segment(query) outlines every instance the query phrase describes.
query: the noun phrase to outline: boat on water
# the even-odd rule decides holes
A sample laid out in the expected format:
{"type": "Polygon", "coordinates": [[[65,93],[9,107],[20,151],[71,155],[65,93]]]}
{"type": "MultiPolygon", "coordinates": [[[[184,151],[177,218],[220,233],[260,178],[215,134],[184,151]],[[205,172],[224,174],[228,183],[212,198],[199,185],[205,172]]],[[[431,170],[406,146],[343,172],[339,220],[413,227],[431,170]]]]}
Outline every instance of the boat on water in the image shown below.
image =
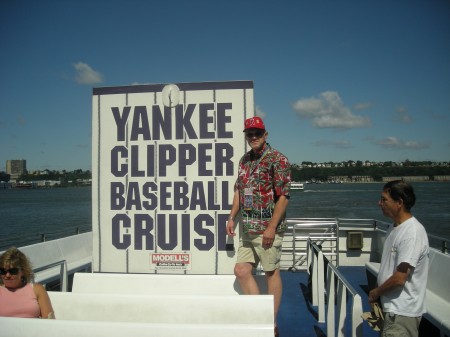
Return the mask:
{"type": "Polygon", "coordinates": [[[304,190],[304,184],[299,182],[291,182],[290,189],[293,190],[304,190]]]}
{"type": "Polygon", "coordinates": [[[32,182],[19,182],[13,185],[14,188],[23,189],[32,189],[37,187],[36,183],[32,182]]]}
{"type": "MultiPolygon", "coordinates": [[[[261,295],[244,296],[233,272],[240,235],[226,237],[225,228],[234,191],[236,161],[246,152],[244,136],[240,127],[248,115],[254,112],[252,81],[232,81],[141,85],[93,89],[92,231],[19,248],[32,260],[36,281],[47,285],[57,320],[40,320],[0,317],[0,334],[7,336],[110,337],[128,335],[163,337],[181,336],[186,337],[264,337],[274,336],[274,313],[273,296],[266,293],[264,272],[258,267],[254,275],[261,288],[261,295]]],[[[367,294],[378,271],[387,223],[372,219],[310,218],[290,218],[283,243],[281,265],[283,285],[283,295],[277,321],[281,337],[352,336],[378,336],[362,319],[362,313],[369,310],[367,294]]],[[[434,238],[437,249],[431,249],[427,301],[428,311],[421,323],[422,336],[450,336],[450,257],[446,250],[450,239],[434,238]]]]}
{"type": "MultiPolygon", "coordinates": [[[[252,296],[239,296],[242,292],[232,273],[220,275],[194,275],[183,272],[177,274],[154,271],[147,274],[131,273],[92,272],[93,254],[92,231],[64,238],[19,248],[30,257],[34,267],[36,281],[50,286],[58,284],[60,288],[48,291],[56,313],[56,321],[0,317],[0,323],[6,336],[120,336],[127,332],[139,333],[145,336],[227,336],[273,336],[273,297],[265,294],[252,296]]],[[[297,218],[288,220],[288,229],[283,242],[282,268],[283,296],[278,321],[280,335],[293,337],[342,336],[378,336],[360,316],[369,309],[367,294],[374,281],[380,261],[382,246],[387,223],[370,219],[297,218]]],[[[427,287],[427,312],[421,322],[421,336],[448,336],[450,332],[450,284],[450,257],[447,250],[450,240],[429,235],[431,245],[429,279],[427,287]]],[[[264,284],[262,271],[256,268],[255,276],[260,284],[264,284]]]]}

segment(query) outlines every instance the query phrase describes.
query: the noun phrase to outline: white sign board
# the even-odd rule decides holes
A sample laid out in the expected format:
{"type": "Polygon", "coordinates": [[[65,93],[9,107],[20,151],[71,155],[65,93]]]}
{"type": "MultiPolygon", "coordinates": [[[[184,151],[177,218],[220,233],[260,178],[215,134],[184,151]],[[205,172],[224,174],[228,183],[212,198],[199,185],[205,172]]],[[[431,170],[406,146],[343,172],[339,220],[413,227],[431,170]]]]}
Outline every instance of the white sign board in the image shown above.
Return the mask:
{"type": "Polygon", "coordinates": [[[185,83],[96,88],[93,91],[93,189],[92,200],[94,252],[93,272],[151,273],[232,274],[235,261],[238,238],[228,238],[225,229],[232,201],[239,160],[246,150],[243,128],[245,118],[254,116],[253,81],[185,83]]]}

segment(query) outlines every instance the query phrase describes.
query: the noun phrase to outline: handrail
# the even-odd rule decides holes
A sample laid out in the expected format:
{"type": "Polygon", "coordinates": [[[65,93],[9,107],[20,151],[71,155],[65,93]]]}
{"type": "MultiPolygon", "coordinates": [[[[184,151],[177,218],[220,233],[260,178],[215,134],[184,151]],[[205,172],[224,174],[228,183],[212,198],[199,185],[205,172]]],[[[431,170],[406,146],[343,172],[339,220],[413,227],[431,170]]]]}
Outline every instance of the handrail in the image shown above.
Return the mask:
{"type": "Polygon", "coordinates": [[[330,320],[334,322],[335,312],[334,308],[335,304],[335,278],[337,275],[338,283],[337,287],[338,311],[338,319],[339,323],[337,331],[341,333],[337,335],[343,335],[342,332],[345,324],[347,301],[347,293],[350,293],[352,298],[351,313],[351,333],[353,337],[362,336],[363,334],[363,320],[361,316],[363,313],[361,296],[357,292],[348,282],[335,266],[330,263],[329,262],[327,270],[327,291],[328,297],[327,316],[328,320],[327,331],[327,337],[335,337],[335,328],[334,324],[330,324],[330,320]]]}
{"type": "Polygon", "coordinates": [[[347,315],[347,292],[351,295],[352,299],[351,314],[351,329],[352,337],[361,337],[363,333],[363,321],[361,317],[363,311],[361,297],[334,265],[327,260],[320,248],[308,238],[308,267],[312,265],[312,293],[313,305],[318,306],[318,322],[327,322],[327,337],[334,337],[336,332],[335,315],[335,310],[337,310],[338,326],[337,330],[339,336],[344,336],[344,326],[347,315]],[[327,262],[326,292],[328,301],[326,319],[325,316],[325,291],[324,287],[325,283],[324,266],[327,262]],[[335,308],[335,280],[336,276],[338,281],[337,288],[337,300],[338,298],[337,308],[335,308]]]}
{"type": "MultiPolygon", "coordinates": [[[[440,241],[440,251],[445,254],[448,254],[449,244],[450,244],[450,240],[442,237],[431,234],[428,234],[429,239],[440,241]]],[[[437,245],[439,245],[438,243],[437,245]]],[[[430,245],[431,247],[431,244],[430,245]]]]}
{"type": "Polygon", "coordinates": [[[60,275],[59,279],[61,286],[61,291],[65,292],[68,291],[68,274],[67,261],[65,260],[61,260],[42,266],[33,269],[33,273],[35,274],[42,271],[47,270],[53,267],[60,265],[60,275]]]}
{"type": "Polygon", "coordinates": [[[89,224],[83,224],[75,228],[75,233],[71,230],[66,229],[62,229],[49,232],[25,232],[21,234],[14,236],[0,237],[0,252],[6,250],[12,246],[19,247],[27,246],[32,244],[36,244],[42,242],[54,240],[74,235],[76,235],[92,231],[92,226],[89,224]]]}
{"type": "Polygon", "coordinates": [[[338,264],[339,257],[338,222],[336,218],[288,218],[287,221],[292,247],[291,251],[292,259],[290,270],[296,270],[300,267],[303,266],[307,257],[307,247],[306,243],[308,239],[313,239],[320,245],[326,242],[330,244],[329,248],[330,252],[325,254],[328,256],[334,256],[337,264],[338,264]]]}
{"type": "Polygon", "coordinates": [[[311,266],[312,290],[312,305],[318,306],[318,322],[323,323],[325,322],[324,309],[325,305],[324,290],[324,263],[325,259],[321,250],[318,246],[309,239],[307,241],[308,250],[307,261],[307,267],[309,271],[311,266]]]}
{"type": "Polygon", "coordinates": [[[314,228],[322,228],[326,229],[330,227],[330,225],[336,225],[337,219],[335,218],[287,218],[286,221],[288,225],[301,227],[314,228]]]}

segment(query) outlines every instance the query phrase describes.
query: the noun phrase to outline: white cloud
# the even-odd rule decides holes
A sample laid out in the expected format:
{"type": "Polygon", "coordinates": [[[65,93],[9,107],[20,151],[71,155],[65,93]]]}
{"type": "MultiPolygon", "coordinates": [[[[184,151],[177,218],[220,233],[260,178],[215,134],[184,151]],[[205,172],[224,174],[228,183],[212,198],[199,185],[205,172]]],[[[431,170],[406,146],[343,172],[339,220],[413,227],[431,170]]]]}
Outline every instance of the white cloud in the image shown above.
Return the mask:
{"type": "Polygon", "coordinates": [[[349,129],[354,128],[366,127],[371,125],[370,119],[366,117],[354,115],[349,108],[345,106],[337,92],[329,91],[321,93],[317,98],[303,98],[297,101],[293,104],[293,108],[300,117],[310,119],[315,127],[322,128],[349,129]]]}
{"type": "Polygon", "coordinates": [[[358,103],[352,106],[356,110],[364,110],[368,109],[372,107],[372,103],[368,102],[364,102],[362,103],[358,103]]]}
{"type": "Polygon", "coordinates": [[[412,118],[410,117],[406,108],[402,106],[398,106],[396,110],[396,116],[395,120],[399,121],[405,124],[409,124],[412,122],[412,118]]]}
{"type": "Polygon", "coordinates": [[[95,84],[103,82],[103,79],[102,74],[92,69],[89,65],[82,62],[79,62],[73,65],[76,71],[76,74],[75,79],[77,83],[82,84],[95,84]]]}
{"type": "Polygon", "coordinates": [[[255,106],[255,115],[260,117],[264,119],[265,118],[267,114],[263,111],[261,109],[259,106],[255,106]]]}
{"type": "Polygon", "coordinates": [[[393,149],[409,149],[416,150],[425,149],[430,147],[430,143],[422,143],[415,141],[404,141],[392,136],[391,137],[387,137],[378,141],[376,141],[376,143],[384,148],[393,149]]]}

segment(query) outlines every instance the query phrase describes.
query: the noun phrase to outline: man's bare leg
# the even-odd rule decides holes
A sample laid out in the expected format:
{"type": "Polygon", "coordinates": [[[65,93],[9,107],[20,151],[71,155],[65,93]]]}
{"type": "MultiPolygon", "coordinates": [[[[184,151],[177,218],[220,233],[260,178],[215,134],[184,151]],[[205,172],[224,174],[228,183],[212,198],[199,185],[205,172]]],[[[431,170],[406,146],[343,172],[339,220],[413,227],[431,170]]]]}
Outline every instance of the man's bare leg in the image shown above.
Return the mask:
{"type": "Polygon", "coordinates": [[[282,292],[282,282],[280,273],[280,269],[278,268],[273,271],[265,273],[267,281],[268,287],[268,294],[270,294],[274,296],[274,315],[275,327],[277,324],[277,316],[281,302],[282,292]]]}
{"type": "Polygon", "coordinates": [[[236,263],[234,270],[235,275],[237,278],[244,294],[249,295],[254,295],[261,294],[257,283],[253,275],[253,265],[250,263],[236,263]]]}

